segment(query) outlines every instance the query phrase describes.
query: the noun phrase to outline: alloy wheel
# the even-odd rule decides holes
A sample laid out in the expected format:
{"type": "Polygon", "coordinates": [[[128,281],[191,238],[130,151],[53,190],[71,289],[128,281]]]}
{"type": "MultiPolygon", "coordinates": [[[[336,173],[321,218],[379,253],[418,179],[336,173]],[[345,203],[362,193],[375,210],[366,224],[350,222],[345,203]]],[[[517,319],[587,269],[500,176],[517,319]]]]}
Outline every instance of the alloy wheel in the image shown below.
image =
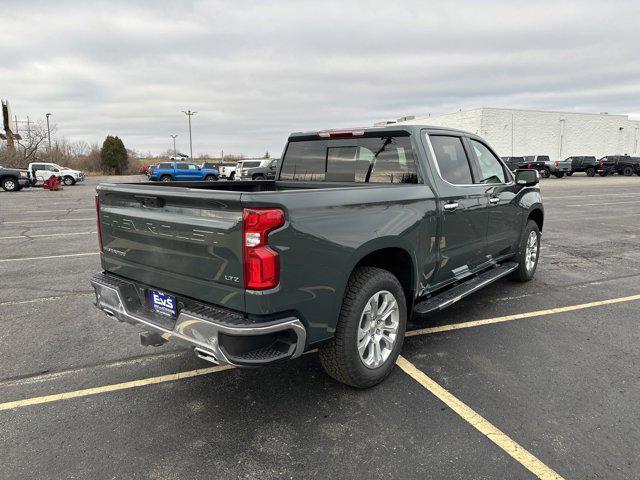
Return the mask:
{"type": "Polygon", "coordinates": [[[397,338],[400,316],[398,304],[395,297],[391,292],[384,290],[376,293],[367,301],[358,324],[357,347],[360,359],[365,366],[371,369],[378,368],[386,362],[393,350],[397,338]]]}

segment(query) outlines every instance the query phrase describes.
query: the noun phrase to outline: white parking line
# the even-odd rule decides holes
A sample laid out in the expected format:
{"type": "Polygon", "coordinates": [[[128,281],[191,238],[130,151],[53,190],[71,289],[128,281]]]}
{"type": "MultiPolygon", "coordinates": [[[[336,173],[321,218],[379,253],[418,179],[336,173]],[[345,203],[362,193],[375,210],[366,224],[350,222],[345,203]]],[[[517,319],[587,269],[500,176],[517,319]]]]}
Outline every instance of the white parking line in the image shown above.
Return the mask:
{"type": "Polygon", "coordinates": [[[66,213],[82,211],[95,211],[95,207],[93,208],[63,208],[56,210],[25,210],[3,211],[0,213],[5,214],[13,214],[17,215],[18,214],[22,215],[27,214],[52,213],[66,214],[66,213]]]}
{"type": "Polygon", "coordinates": [[[0,263],[4,263],[21,261],[40,260],[57,258],[76,257],[91,256],[100,254],[100,252],[89,252],[91,253],[86,253],[68,254],[47,256],[33,257],[14,258],[6,259],[0,259],[0,263]]]}
{"type": "Polygon", "coordinates": [[[615,193],[593,194],[574,195],[556,196],[546,196],[543,191],[544,199],[558,199],[573,198],[596,197],[619,196],[628,196],[630,197],[637,196],[637,193],[633,192],[625,193],[615,193]]]}
{"type": "Polygon", "coordinates": [[[640,203],[640,201],[636,200],[636,201],[614,202],[597,203],[585,204],[571,204],[565,205],[568,207],[576,207],[597,206],[610,205],[627,204],[631,204],[640,203]]]}
{"type": "Polygon", "coordinates": [[[53,218],[44,220],[36,220],[16,221],[4,222],[0,223],[0,225],[5,225],[14,224],[21,225],[27,223],[53,223],[67,221],[96,221],[96,217],[92,217],[88,218],[83,218],[69,219],[71,218],[57,219],[53,218]]]}
{"type": "Polygon", "coordinates": [[[53,234],[24,235],[12,236],[0,237],[0,240],[17,239],[31,239],[35,238],[54,237],[69,236],[94,234],[98,232],[94,231],[91,231],[89,232],[63,233],[53,234]]]}

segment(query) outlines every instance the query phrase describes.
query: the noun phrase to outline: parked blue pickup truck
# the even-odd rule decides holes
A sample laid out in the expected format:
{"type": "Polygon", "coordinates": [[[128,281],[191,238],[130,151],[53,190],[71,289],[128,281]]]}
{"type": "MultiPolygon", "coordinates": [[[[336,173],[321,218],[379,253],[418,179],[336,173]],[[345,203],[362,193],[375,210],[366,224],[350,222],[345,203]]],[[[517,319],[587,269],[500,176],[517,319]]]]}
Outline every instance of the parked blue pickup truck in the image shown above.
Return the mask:
{"type": "Polygon", "coordinates": [[[161,181],[165,182],[178,181],[216,181],[219,177],[219,170],[213,169],[201,168],[198,164],[187,162],[160,162],[157,168],[154,168],[152,174],[148,177],[152,181],[161,181]]]}

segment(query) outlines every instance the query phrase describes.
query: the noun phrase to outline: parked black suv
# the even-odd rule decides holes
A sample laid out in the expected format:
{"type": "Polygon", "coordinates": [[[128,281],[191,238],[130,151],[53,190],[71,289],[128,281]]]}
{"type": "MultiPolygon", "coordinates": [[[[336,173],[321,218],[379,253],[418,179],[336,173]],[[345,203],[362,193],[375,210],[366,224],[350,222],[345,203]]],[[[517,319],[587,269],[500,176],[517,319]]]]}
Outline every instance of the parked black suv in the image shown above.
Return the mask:
{"type": "Polygon", "coordinates": [[[591,177],[597,173],[601,176],[606,176],[614,170],[610,165],[606,165],[603,160],[597,160],[595,156],[574,156],[566,158],[571,161],[571,171],[570,175],[576,172],[584,172],[591,177]]]}
{"type": "Polygon", "coordinates": [[[511,171],[514,172],[519,168],[525,168],[525,162],[524,157],[520,156],[510,156],[506,157],[501,157],[504,162],[511,171]]]}
{"type": "Polygon", "coordinates": [[[621,175],[630,176],[634,174],[640,175],[640,157],[633,157],[626,155],[612,155],[601,158],[601,162],[613,172],[615,172],[621,175]]]}

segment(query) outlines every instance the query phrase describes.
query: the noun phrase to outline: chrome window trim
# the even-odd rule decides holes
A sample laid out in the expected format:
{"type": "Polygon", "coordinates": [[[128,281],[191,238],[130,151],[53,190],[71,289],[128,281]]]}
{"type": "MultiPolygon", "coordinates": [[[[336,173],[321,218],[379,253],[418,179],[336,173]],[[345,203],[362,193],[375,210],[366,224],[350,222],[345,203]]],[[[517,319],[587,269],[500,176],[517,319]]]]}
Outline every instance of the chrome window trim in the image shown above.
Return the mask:
{"type": "MultiPolygon", "coordinates": [[[[514,185],[514,178],[511,174],[509,169],[506,167],[506,171],[510,172],[508,174],[511,178],[508,183],[502,183],[484,184],[480,183],[476,184],[455,184],[450,182],[445,179],[441,173],[436,155],[432,145],[429,132],[425,130],[424,133],[426,139],[430,154],[434,160],[434,164],[439,178],[444,182],[449,185],[456,187],[472,187],[485,186],[483,187],[509,186],[514,185]]],[[[435,136],[452,136],[457,138],[462,139],[462,137],[457,135],[451,135],[443,134],[435,136]]],[[[498,160],[503,166],[504,167],[503,161],[498,160]]]]}

